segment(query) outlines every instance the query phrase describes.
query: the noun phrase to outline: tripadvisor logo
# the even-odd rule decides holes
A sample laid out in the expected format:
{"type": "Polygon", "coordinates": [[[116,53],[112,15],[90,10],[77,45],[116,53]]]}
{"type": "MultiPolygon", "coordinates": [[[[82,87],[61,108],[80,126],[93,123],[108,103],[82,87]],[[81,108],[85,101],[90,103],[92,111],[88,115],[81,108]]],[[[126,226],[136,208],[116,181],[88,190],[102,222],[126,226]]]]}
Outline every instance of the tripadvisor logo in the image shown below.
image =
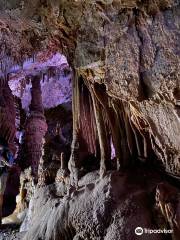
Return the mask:
{"type": "Polygon", "coordinates": [[[138,235],[142,235],[143,233],[143,228],[139,227],[138,226],[135,230],[135,234],[138,235]]]}
{"type": "Polygon", "coordinates": [[[141,236],[139,235],[146,234],[160,234],[164,233],[165,234],[169,234],[173,233],[173,230],[169,229],[168,230],[166,229],[150,229],[144,228],[144,229],[141,227],[137,227],[135,230],[135,234],[141,236]]]}

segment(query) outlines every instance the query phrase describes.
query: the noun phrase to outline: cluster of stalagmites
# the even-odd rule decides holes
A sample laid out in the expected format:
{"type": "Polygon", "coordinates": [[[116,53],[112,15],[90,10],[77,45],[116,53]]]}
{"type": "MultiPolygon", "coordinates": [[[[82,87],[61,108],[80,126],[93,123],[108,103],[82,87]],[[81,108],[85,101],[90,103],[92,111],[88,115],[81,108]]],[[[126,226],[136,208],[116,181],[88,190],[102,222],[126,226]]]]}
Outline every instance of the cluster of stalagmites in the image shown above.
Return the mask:
{"type": "MultiPolygon", "coordinates": [[[[55,155],[54,153],[53,161],[46,166],[43,157],[43,148],[46,143],[45,136],[47,132],[47,125],[42,102],[41,84],[40,82],[42,78],[42,72],[37,75],[33,75],[27,76],[28,82],[31,81],[32,86],[31,91],[31,103],[29,107],[29,111],[26,115],[26,120],[22,124],[21,114],[18,108],[21,105],[18,100],[14,98],[8,84],[8,79],[2,78],[0,82],[0,128],[1,132],[0,134],[1,138],[5,140],[13,154],[17,151],[19,164],[22,166],[22,172],[20,176],[20,187],[19,194],[16,198],[17,205],[13,213],[9,216],[3,219],[3,223],[22,223],[25,216],[36,187],[44,186],[55,181],[56,177],[56,173],[59,169],[57,176],[57,182],[59,182],[62,177],[67,177],[67,173],[69,173],[65,167],[64,161],[65,161],[64,153],[59,153],[63,144],[65,145],[65,152],[67,152],[69,142],[64,137],[61,131],[61,127],[58,131],[60,140],[59,146],[56,138],[56,145],[61,147],[60,148],[55,155]],[[19,140],[15,138],[17,127],[21,136],[19,140]]],[[[48,72],[49,75],[50,70],[48,72]]]]}

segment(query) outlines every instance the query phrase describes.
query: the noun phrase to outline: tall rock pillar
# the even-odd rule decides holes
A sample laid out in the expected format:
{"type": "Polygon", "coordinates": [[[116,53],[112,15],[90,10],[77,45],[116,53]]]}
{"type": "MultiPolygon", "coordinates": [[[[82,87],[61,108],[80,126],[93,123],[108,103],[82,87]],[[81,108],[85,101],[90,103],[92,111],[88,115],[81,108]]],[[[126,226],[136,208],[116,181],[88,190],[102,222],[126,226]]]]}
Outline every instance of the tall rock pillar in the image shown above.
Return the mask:
{"type": "Polygon", "coordinates": [[[44,137],[47,130],[47,126],[43,108],[42,99],[41,87],[40,80],[40,76],[34,76],[31,78],[32,84],[31,95],[32,97],[30,107],[30,114],[27,120],[26,127],[26,138],[25,138],[27,149],[27,154],[28,160],[31,166],[32,172],[32,174],[36,181],[37,181],[38,173],[38,168],[40,159],[42,154],[42,150],[43,138],[44,137]]]}

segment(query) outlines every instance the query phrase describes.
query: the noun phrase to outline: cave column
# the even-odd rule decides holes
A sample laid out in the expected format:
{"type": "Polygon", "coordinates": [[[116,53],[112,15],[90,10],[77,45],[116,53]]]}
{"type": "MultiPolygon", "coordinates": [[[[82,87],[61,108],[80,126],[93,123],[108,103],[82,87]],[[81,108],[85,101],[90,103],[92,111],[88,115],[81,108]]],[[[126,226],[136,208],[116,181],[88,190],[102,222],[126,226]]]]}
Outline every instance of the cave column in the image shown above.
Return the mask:
{"type": "Polygon", "coordinates": [[[27,155],[28,161],[31,166],[32,174],[36,181],[37,181],[38,175],[38,170],[40,159],[42,154],[42,150],[43,138],[44,137],[47,130],[47,126],[43,108],[42,100],[41,85],[40,83],[41,77],[38,75],[36,76],[31,77],[32,86],[31,91],[31,95],[32,97],[30,107],[30,114],[27,120],[26,124],[26,128],[25,130],[26,134],[25,143],[26,141],[27,155]]]}
{"type": "Polygon", "coordinates": [[[71,154],[70,159],[68,163],[68,167],[70,171],[70,178],[71,184],[77,187],[78,183],[79,173],[80,166],[79,153],[79,132],[80,134],[79,127],[80,122],[79,119],[80,112],[79,93],[79,82],[78,75],[76,72],[75,77],[73,80],[73,96],[72,100],[73,116],[73,138],[71,146],[71,154]]]}

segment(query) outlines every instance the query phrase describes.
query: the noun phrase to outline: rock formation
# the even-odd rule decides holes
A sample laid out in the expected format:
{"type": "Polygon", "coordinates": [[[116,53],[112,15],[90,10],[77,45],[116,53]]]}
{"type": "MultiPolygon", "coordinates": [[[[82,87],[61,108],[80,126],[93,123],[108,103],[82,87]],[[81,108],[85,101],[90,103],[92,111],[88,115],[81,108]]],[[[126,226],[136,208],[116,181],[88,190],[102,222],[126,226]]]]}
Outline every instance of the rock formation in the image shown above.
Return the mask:
{"type": "Polygon", "coordinates": [[[36,76],[32,78],[32,88],[31,92],[32,94],[32,98],[30,108],[30,115],[28,119],[27,118],[26,129],[26,139],[25,139],[27,146],[27,160],[30,164],[32,169],[32,173],[36,180],[37,182],[38,173],[38,169],[39,163],[41,156],[42,144],[42,140],[47,130],[47,126],[45,118],[43,113],[43,109],[41,93],[41,89],[40,80],[39,76],[36,76]]]}
{"type": "Polygon", "coordinates": [[[8,82],[3,80],[4,79],[0,79],[0,126],[1,138],[3,138],[8,144],[10,149],[14,154],[16,151],[16,149],[14,141],[16,132],[15,121],[16,116],[14,99],[10,89],[8,85],[8,82]]]}
{"type": "Polygon", "coordinates": [[[144,231],[141,239],[179,239],[180,225],[179,210],[180,150],[180,135],[179,106],[180,100],[179,63],[179,0],[126,0],[91,0],[46,1],[35,0],[17,1],[0,4],[0,18],[1,76],[3,80],[0,90],[1,96],[0,101],[2,112],[0,122],[0,135],[6,138],[12,150],[15,133],[15,118],[14,105],[10,89],[22,101],[27,119],[25,123],[25,137],[23,149],[28,150],[23,159],[32,169],[32,173],[25,174],[20,189],[27,188],[26,196],[22,198],[26,203],[27,212],[20,230],[25,232],[24,239],[31,240],[41,239],[50,240],[66,239],[81,240],[86,239],[129,240],[139,239],[135,232],[136,227],[142,227],[144,231]],[[72,90],[72,138],[67,124],[71,125],[71,119],[66,116],[71,114],[65,105],[58,106],[71,101],[72,90]],[[174,233],[148,234],[144,229],[171,229],[174,233]],[[61,63],[60,56],[68,59],[61,63]]]}

